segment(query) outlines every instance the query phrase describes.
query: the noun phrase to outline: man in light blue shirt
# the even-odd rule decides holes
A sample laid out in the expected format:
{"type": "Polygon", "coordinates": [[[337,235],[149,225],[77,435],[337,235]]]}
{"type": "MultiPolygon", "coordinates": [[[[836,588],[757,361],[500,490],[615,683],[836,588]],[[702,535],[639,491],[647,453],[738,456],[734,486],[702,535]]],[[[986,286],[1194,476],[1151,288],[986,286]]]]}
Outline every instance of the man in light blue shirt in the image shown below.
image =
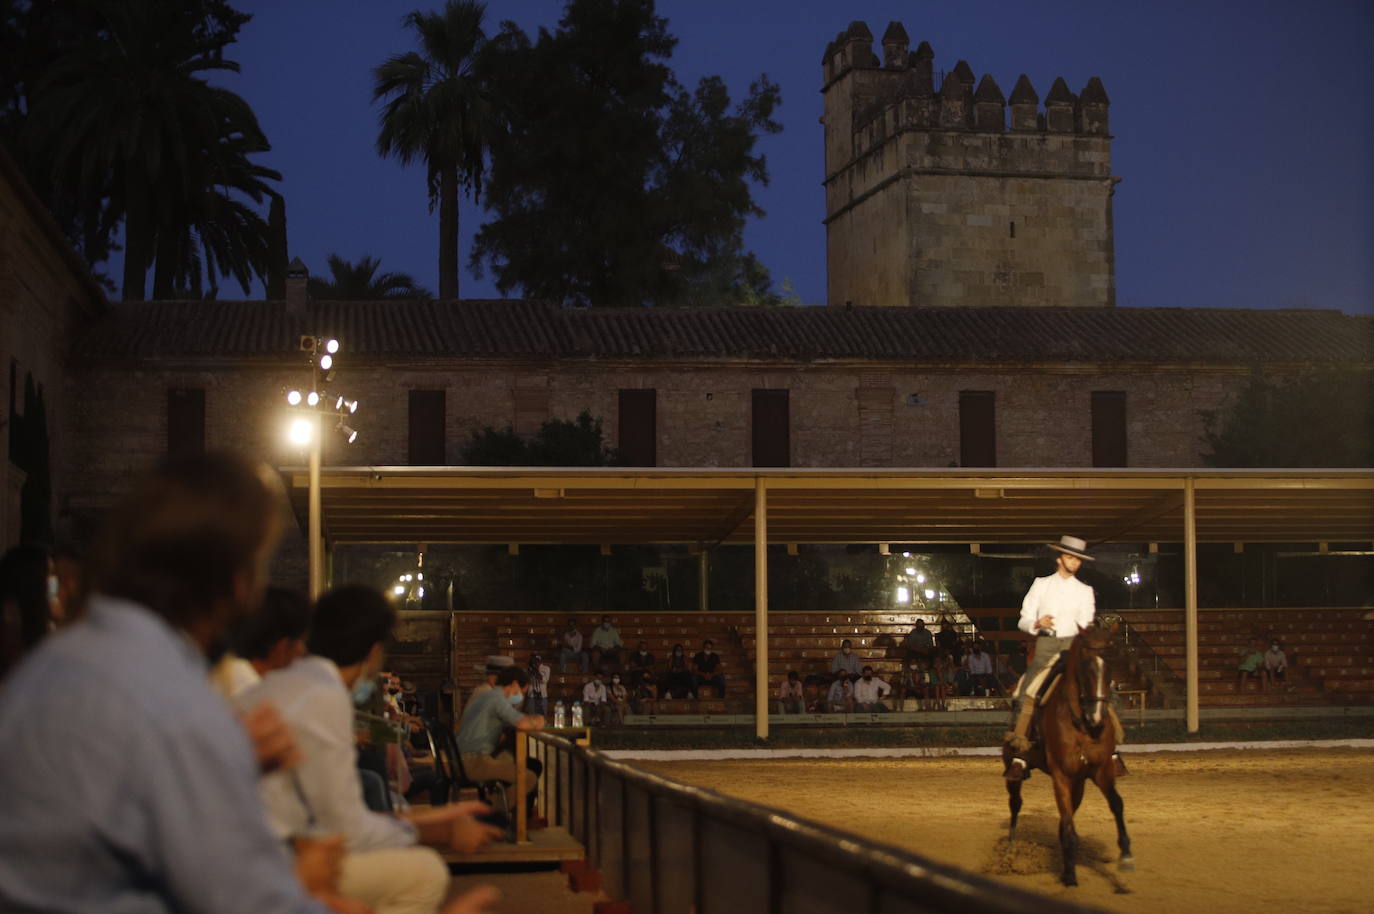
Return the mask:
{"type": "Polygon", "coordinates": [[[229,622],[251,611],[261,593],[263,569],[277,541],[283,500],[276,475],[235,458],[212,455],[171,464],[143,486],[113,514],[94,559],[89,617],[41,645],[0,690],[0,878],[0,910],[140,914],[171,912],[324,912],[329,909],[307,895],[293,872],[288,849],[268,828],[256,790],[258,767],[245,732],[207,682],[207,653],[213,653],[229,622]]]}
{"type": "MultiPolygon", "coordinates": [[[[498,752],[502,732],[506,727],[526,731],[542,729],[545,721],[542,715],[525,715],[518,710],[523,701],[525,688],[528,683],[528,672],[522,668],[513,666],[501,670],[494,688],[470,700],[464,710],[456,742],[466,776],[475,781],[500,780],[508,784],[515,782],[516,764],[513,752],[508,748],[498,752]]],[[[530,772],[528,797],[532,800],[542,764],[530,756],[525,764],[530,772]]]]}

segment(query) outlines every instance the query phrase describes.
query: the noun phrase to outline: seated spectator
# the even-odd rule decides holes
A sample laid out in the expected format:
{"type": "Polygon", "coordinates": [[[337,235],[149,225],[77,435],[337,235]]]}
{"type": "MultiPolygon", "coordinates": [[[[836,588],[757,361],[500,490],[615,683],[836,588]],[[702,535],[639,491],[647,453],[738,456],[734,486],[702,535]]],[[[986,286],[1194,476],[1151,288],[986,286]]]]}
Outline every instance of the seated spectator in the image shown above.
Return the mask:
{"type": "Polygon", "coordinates": [[[886,712],[890,710],[883,701],[891,692],[891,686],[884,680],[876,676],[872,667],[867,665],[862,668],[860,679],[853,684],[853,697],[855,709],[864,712],[886,712]]]}
{"type": "Polygon", "coordinates": [[[827,697],[830,684],[828,678],[818,673],[813,673],[806,676],[803,681],[803,691],[806,711],[810,713],[828,713],[827,697]]]}
{"type": "Polygon", "coordinates": [[[657,708],[658,688],[653,678],[646,675],[640,679],[639,683],[633,686],[631,690],[631,707],[635,714],[655,715],[657,708]]]}
{"type": "Polygon", "coordinates": [[[859,675],[862,665],[858,656],[854,653],[851,639],[843,639],[840,650],[832,659],[830,666],[831,675],[843,673],[851,679],[859,675]]]}
{"type": "Polygon", "coordinates": [[[1280,642],[1276,639],[1272,639],[1268,649],[1264,654],[1264,667],[1268,681],[1276,683],[1281,682],[1286,682],[1286,670],[1287,662],[1285,653],[1282,649],[1280,642]]]}
{"type": "Polygon", "coordinates": [[[970,690],[973,694],[992,695],[996,687],[991,656],[984,649],[984,642],[979,640],[974,642],[964,660],[964,670],[968,673],[970,690]]]}
{"type": "Polygon", "coordinates": [[[1243,690],[1246,678],[1252,678],[1260,680],[1262,690],[1267,690],[1267,677],[1264,654],[1260,648],[1260,641],[1256,638],[1251,638],[1247,648],[1240,652],[1241,658],[1238,668],[1238,689],[1243,690]]]}
{"type": "Polygon", "coordinates": [[[717,698],[723,699],[725,695],[725,680],[721,667],[721,656],[716,653],[711,639],[706,639],[701,650],[692,658],[692,685],[694,694],[699,698],[701,685],[709,684],[715,687],[717,698]]]}
{"type": "Polygon", "coordinates": [[[899,675],[894,690],[895,696],[900,702],[910,698],[922,702],[926,697],[925,662],[912,656],[904,665],[899,675]]]}
{"type": "Polygon", "coordinates": [[[958,651],[959,643],[959,635],[948,618],[942,618],[939,632],[934,635],[935,645],[940,652],[954,654],[958,651]]]}
{"type": "MultiPolygon", "coordinates": [[[[339,883],[341,891],[381,911],[435,912],[447,894],[450,882],[446,864],[433,847],[455,847],[470,853],[499,833],[473,819],[474,812],[487,809],[483,804],[451,804],[399,817],[366,808],[356,768],[353,729],[353,701],[371,698],[383,657],[383,647],[396,618],[386,597],[369,587],[353,586],[329,591],[318,600],[308,642],[309,654],[286,667],[268,673],[259,684],[238,695],[236,702],[243,709],[268,701],[279,709],[299,749],[302,761],[293,772],[277,772],[262,779],[261,794],[278,837],[312,833],[342,834],[346,847],[339,883]]],[[[478,697],[477,704],[493,695],[478,697]]]]}
{"type": "MultiPolygon", "coordinates": [[[[524,731],[541,730],[545,724],[543,716],[522,714],[518,709],[523,702],[529,674],[522,668],[512,666],[499,674],[496,688],[473,701],[464,709],[457,738],[457,746],[465,773],[474,781],[499,780],[509,785],[514,784],[516,777],[516,763],[513,746],[502,738],[506,729],[524,731]]],[[[528,779],[527,808],[532,811],[542,764],[530,756],[525,765],[531,775],[528,779]]]]}
{"type": "Polygon", "coordinates": [[[92,594],[85,618],[37,647],[0,690],[0,782],[12,787],[0,792],[0,911],[213,911],[234,914],[318,914],[347,908],[334,891],[330,861],[305,860],[300,880],[264,814],[256,789],[260,768],[242,726],[208,685],[205,662],[227,635],[226,626],[255,612],[287,505],[277,473],[239,458],[212,454],[168,463],[108,515],[90,569],[92,594]]]}
{"type": "Polygon", "coordinates": [[[695,692],[691,668],[682,644],[678,643],[674,645],[670,654],[662,688],[660,690],[660,697],[664,699],[695,697],[695,692]]]}
{"type": "Polygon", "coordinates": [[[803,686],[797,671],[788,671],[787,678],[779,685],[778,698],[779,713],[786,714],[798,714],[803,712],[803,686]]]}
{"type": "Polygon", "coordinates": [[[954,659],[949,653],[937,653],[933,672],[935,678],[936,700],[942,703],[955,694],[955,668],[954,659]]]}
{"type": "Polygon", "coordinates": [[[529,677],[526,708],[527,713],[542,716],[548,714],[548,686],[551,673],[550,667],[544,663],[540,654],[535,653],[531,656],[527,672],[529,677]]]}
{"type": "Polygon", "coordinates": [[[835,678],[830,687],[827,696],[827,711],[834,713],[851,713],[854,709],[854,684],[848,675],[842,673],[835,678]]]}
{"type": "Polygon", "coordinates": [[[629,673],[629,684],[631,688],[638,686],[645,678],[655,679],[654,673],[655,657],[648,649],[647,641],[640,640],[638,644],[636,651],[629,655],[628,665],[629,673]]]}
{"type": "Polygon", "coordinates": [[[484,681],[473,688],[468,700],[471,701],[482,694],[495,688],[497,679],[500,672],[514,664],[513,658],[505,655],[489,655],[482,666],[476,668],[484,671],[484,681]]]}
{"type": "Polygon", "coordinates": [[[903,656],[908,665],[913,658],[928,660],[934,648],[934,640],[933,633],[927,628],[924,618],[918,618],[913,627],[907,634],[902,642],[903,656]]]}
{"type": "Polygon", "coordinates": [[[619,666],[619,658],[623,645],[618,629],[612,624],[609,616],[603,616],[600,624],[593,632],[590,639],[592,668],[605,671],[619,666]]]}
{"type": "Polygon", "coordinates": [[[591,679],[584,686],[581,700],[583,706],[584,722],[589,726],[595,726],[604,725],[608,718],[608,693],[603,674],[600,670],[595,670],[591,679]]]}
{"type": "Polygon", "coordinates": [[[559,655],[559,666],[560,674],[566,673],[567,664],[569,660],[576,660],[582,673],[586,673],[589,669],[589,657],[583,646],[583,637],[577,627],[577,619],[570,616],[566,627],[561,635],[559,655]]]}
{"type": "Polygon", "coordinates": [[[211,684],[225,699],[231,699],[261,681],[262,676],[274,670],[284,668],[306,653],[305,639],[311,616],[311,607],[304,595],[286,588],[268,587],[258,612],[238,625],[229,635],[230,651],[211,670],[211,684]]]}
{"type": "Polygon", "coordinates": [[[611,682],[607,689],[607,702],[608,716],[611,723],[618,725],[622,723],[629,704],[629,693],[619,673],[612,673],[611,682]]]}

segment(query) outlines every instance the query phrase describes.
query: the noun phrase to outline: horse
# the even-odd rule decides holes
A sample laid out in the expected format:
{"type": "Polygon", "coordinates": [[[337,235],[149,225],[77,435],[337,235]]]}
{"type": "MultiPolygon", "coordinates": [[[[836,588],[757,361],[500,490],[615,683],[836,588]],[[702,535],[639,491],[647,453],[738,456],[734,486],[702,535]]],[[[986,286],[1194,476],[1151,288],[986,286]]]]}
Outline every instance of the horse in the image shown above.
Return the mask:
{"type": "MultiPolygon", "coordinates": [[[[1120,851],[1119,870],[1134,871],[1134,860],[1124,818],[1124,803],[1116,788],[1116,773],[1112,758],[1116,745],[1115,730],[1108,719],[1109,679],[1104,653],[1112,641],[1109,629],[1088,628],[1075,637],[1065,657],[1060,682],[1042,705],[1036,709],[1033,720],[1040,737],[1026,757],[1028,769],[1039,768],[1051,777],[1060,816],[1059,835],[1063,858],[1062,883],[1067,886],[1077,885],[1075,866],[1078,838],[1074,825],[1074,815],[1081,802],[1086,780],[1091,778],[1105,797],[1115,818],[1120,851]]],[[[1010,813],[1009,840],[1015,840],[1018,815],[1022,805],[1020,780],[1006,781],[1010,813]]],[[[1003,747],[1004,764],[1010,762],[1012,749],[1003,747]]]]}

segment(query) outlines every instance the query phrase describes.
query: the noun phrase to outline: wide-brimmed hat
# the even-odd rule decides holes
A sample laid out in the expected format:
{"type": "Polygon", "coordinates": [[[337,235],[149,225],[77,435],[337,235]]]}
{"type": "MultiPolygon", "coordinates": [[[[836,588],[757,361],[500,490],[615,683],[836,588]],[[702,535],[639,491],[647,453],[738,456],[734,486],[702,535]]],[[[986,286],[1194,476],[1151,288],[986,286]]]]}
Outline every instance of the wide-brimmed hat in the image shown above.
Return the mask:
{"type": "Polygon", "coordinates": [[[481,665],[474,665],[474,669],[490,672],[499,672],[503,669],[514,665],[514,661],[513,657],[502,655],[490,655],[485,658],[485,664],[481,665]]]}
{"type": "Polygon", "coordinates": [[[1095,561],[1095,557],[1086,552],[1087,542],[1079,538],[1065,535],[1061,539],[1059,543],[1047,543],[1049,547],[1063,553],[1075,556],[1088,561],[1095,561]]]}

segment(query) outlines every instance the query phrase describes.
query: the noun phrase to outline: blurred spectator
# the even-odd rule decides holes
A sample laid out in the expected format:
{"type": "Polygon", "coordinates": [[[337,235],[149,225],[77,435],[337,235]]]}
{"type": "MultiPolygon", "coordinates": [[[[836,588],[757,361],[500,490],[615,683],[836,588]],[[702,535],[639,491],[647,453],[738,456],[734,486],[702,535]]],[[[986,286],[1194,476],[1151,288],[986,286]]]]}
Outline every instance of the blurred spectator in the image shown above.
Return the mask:
{"type": "Polygon", "coordinates": [[[970,691],[974,694],[991,695],[996,688],[996,683],[993,673],[993,666],[991,657],[984,649],[984,642],[975,639],[964,661],[964,668],[968,674],[970,691]]]}
{"type": "MultiPolygon", "coordinates": [[[[269,829],[256,791],[259,769],[244,730],[206,681],[206,661],[220,653],[229,623],[255,612],[286,508],[278,474],[235,457],[212,454],[167,464],[108,515],[91,568],[92,595],[86,619],[38,647],[0,693],[0,782],[12,787],[0,792],[0,910],[103,911],[325,912],[328,908],[307,896],[280,841],[269,829]]],[[[320,880],[308,873],[313,891],[332,895],[327,864],[320,880]]]]}
{"type": "Polygon", "coordinates": [[[473,688],[469,698],[470,702],[486,692],[493,690],[496,686],[497,679],[500,673],[514,664],[514,658],[504,655],[490,655],[485,658],[484,664],[477,668],[484,671],[484,681],[473,688]]]}
{"type": "Polygon", "coordinates": [[[926,667],[925,662],[913,656],[905,662],[897,678],[897,682],[894,690],[896,698],[900,701],[911,699],[922,701],[926,698],[926,687],[925,677],[926,667]]]}
{"type": "Polygon", "coordinates": [[[594,629],[590,640],[592,669],[606,670],[618,666],[620,653],[624,645],[618,630],[612,623],[609,616],[603,616],[600,625],[594,629]]]}
{"type": "Polygon", "coordinates": [[[268,587],[257,613],[236,625],[229,637],[230,650],[211,670],[211,684],[225,699],[231,699],[256,684],[269,672],[285,667],[306,653],[305,640],[311,617],[311,607],[304,595],[286,588],[268,587]]]}
{"type": "Polygon", "coordinates": [[[935,687],[936,691],[935,700],[943,702],[955,694],[955,667],[954,658],[949,653],[937,653],[934,669],[935,687]]]}
{"type": "MultiPolygon", "coordinates": [[[[500,780],[509,785],[515,782],[516,764],[513,746],[502,739],[505,728],[522,731],[539,730],[546,724],[543,716],[522,714],[518,709],[523,702],[523,690],[528,684],[528,674],[521,667],[511,667],[499,673],[496,688],[474,700],[464,709],[457,738],[457,745],[466,775],[474,781],[500,780]]],[[[527,806],[532,809],[542,763],[530,756],[526,762],[526,768],[533,776],[528,779],[527,806]]]]}
{"type": "Polygon", "coordinates": [[[1272,639],[1268,649],[1264,654],[1264,667],[1268,681],[1276,683],[1286,681],[1287,658],[1278,639],[1272,639]]]}
{"type": "Polygon", "coordinates": [[[1267,689],[1267,677],[1264,654],[1260,647],[1261,642],[1256,638],[1250,638],[1247,647],[1240,652],[1241,659],[1238,668],[1238,689],[1243,690],[1246,678],[1260,679],[1261,690],[1267,689]]]}
{"type": "Polygon", "coordinates": [[[959,647],[959,635],[948,618],[942,618],[940,629],[933,638],[939,651],[948,654],[955,654],[959,647]]]}
{"type": "Polygon", "coordinates": [[[540,654],[536,653],[531,656],[528,668],[529,684],[528,688],[526,709],[528,714],[546,715],[548,707],[548,688],[551,671],[549,665],[544,663],[540,654]]]}
{"type": "Polygon", "coordinates": [[[835,678],[830,687],[827,696],[827,710],[833,713],[841,712],[846,713],[852,712],[854,708],[854,689],[853,682],[848,675],[842,673],[835,678]]]}
{"type": "Polygon", "coordinates": [[[629,692],[623,682],[620,673],[612,673],[611,682],[607,689],[607,700],[609,716],[613,724],[622,724],[625,714],[628,709],[629,692]]]}
{"type": "Polygon", "coordinates": [[[583,646],[583,637],[577,627],[577,619],[570,616],[566,627],[561,635],[559,655],[559,665],[560,673],[566,673],[567,662],[574,659],[578,664],[581,672],[586,673],[589,669],[589,657],[583,646]]]}
{"type": "Polygon", "coordinates": [[[604,725],[609,718],[608,695],[603,673],[599,670],[595,670],[590,680],[584,685],[582,697],[584,720],[589,725],[604,725]]]}
{"type": "Polygon", "coordinates": [[[679,699],[695,695],[692,672],[682,644],[678,643],[673,646],[660,695],[664,699],[674,698],[679,699]]]}
{"type": "Polygon", "coordinates": [[[924,618],[918,618],[913,627],[906,635],[902,644],[904,659],[908,664],[914,657],[923,660],[928,660],[933,650],[934,644],[934,634],[927,628],[924,618]]]}
{"type": "Polygon", "coordinates": [[[700,685],[709,684],[715,688],[717,698],[723,699],[726,695],[724,674],[721,670],[721,656],[715,652],[712,640],[706,639],[701,650],[692,658],[692,680],[693,692],[700,698],[700,685]]]}
{"type": "Polygon", "coordinates": [[[652,676],[644,675],[639,682],[631,687],[631,706],[635,714],[655,714],[657,709],[658,688],[652,676]]]}
{"type": "Polygon", "coordinates": [[[803,712],[803,686],[797,671],[788,671],[787,678],[779,686],[778,694],[779,712],[785,714],[798,714],[803,712]]]}
{"type": "Polygon", "coordinates": [[[497,834],[472,817],[482,804],[451,804],[397,817],[367,809],[360,789],[353,738],[353,700],[366,698],[375,688],[383,659],[383,646],[395,621],[395,611],[382,593],[359,585],[326,592],[318,601],[309,638],[309,654],[289,666],[267,673],[258,685],[240,694],[235,701],[241,709],[268,702],[280,710],[300,751],[301,762],[295,771],[274,773],[263,779],[261,793],[278,837],[312,833],[342,834],[346,848],[339,885],[343,894],[360,899],[378,911],[435,912],[448,893],[448,867],[432,847],[453,847],[470,854],[497,834]]]}
{"type": "Polygon", "coordinates": [[[858,656],[854,653],[851,639],[843,639],[840,650],[832,659],[830,666],[830,673],[835,674],[842,673],[851,678],[859,675],[862,665],[858,656]]]}
{"type": "Polygon", "coordinates": [[[860,679],[853,684],[853,697],[856,710],[866,712],[886,712],[890,710],[883,701],[891,692],[891,686],[884,680],[876,676],[872,667],[867,665],[862,668],[860,679]]]}
{"type": "Polygon", "coordinates": [[[655,679],[654,673],[655,657],[648,649],[647,641],[640,640],[638,644],[636,651],[629,655],[628,665],[629,673],[629,684],[632,688],[637,686],[646,678],[655,679]]]}

